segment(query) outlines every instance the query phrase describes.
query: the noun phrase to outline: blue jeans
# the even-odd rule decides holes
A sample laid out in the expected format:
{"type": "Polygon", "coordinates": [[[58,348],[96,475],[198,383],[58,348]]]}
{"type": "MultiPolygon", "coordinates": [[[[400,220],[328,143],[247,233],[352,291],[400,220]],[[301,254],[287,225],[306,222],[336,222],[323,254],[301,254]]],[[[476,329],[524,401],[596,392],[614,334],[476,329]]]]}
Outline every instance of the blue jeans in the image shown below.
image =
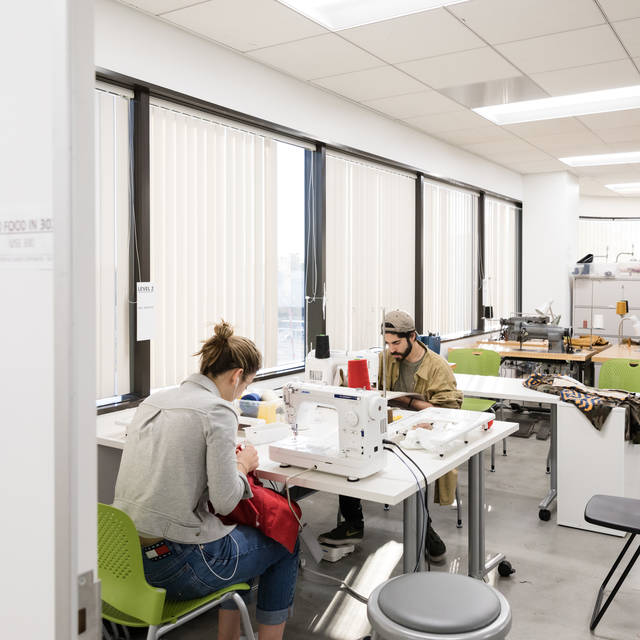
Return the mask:
{"type": "MultiPolygon", "coordinates": [[[[244,525],[238,525],[230,534],[218,540],[204,544],[181,544],[166,540],[143,549],[142,556],[145,576],[150,585],[166,589],[168,600],[187,600],[202,597],[230,585],[242,582],[251,583],[254,578],[260,576],[256,617],[260,624],[275,625],[286,621],[291,612],[297,575],[299,542],[297,542],[293,553],[258,530],[244,525]]],[[[221,608],[235,609],[233,601],[222,603],[221,608]]]]}

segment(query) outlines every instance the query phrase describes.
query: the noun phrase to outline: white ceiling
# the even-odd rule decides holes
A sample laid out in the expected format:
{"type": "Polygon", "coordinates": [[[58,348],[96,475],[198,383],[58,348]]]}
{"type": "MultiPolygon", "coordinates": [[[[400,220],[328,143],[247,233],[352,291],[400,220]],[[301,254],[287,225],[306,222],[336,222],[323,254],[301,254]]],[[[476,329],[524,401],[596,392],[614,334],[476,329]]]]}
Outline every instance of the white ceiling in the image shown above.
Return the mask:
{"type": "Polygon", "coordinates": [[[574,155],[640,150],[640,109],[498,127],[450,97],[464,94],[465,87],[518,79],[544,97],[640,84],[640,0],[474,0],[333,33],[276,0],[120,0],[126,4],[237,51],[257,61],[504,166],[524,174],[568,170],[579,176],[582,194],[617,197],[603,186],[611,182],[640,181],[640,165],[570,169],[557,158],[574,155]]]}

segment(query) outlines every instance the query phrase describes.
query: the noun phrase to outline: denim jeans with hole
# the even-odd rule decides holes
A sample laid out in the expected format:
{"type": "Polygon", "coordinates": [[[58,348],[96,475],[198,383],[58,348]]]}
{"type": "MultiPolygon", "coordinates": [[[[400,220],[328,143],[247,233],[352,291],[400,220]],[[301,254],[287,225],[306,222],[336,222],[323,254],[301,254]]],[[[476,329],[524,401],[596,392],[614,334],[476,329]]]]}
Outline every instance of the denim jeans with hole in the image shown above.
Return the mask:
{"type": "MultiPolygon", "coordinates": [[[[299,541],[292,554],[280,544],[262,534],[259,530],[239,524],[230,534],[216,541],[199,545],[178,543],[165,540],[160,546],[143,547],[143,565],[146,578],[150,585],[166,589],[168,600],[187,600],[202,597],[227,586],[241,582],[251,583],[253,579],[260,576],[256,616],[259,623],[273,625],[283,623],[291,614],[298,568],[299,541]],[[152,547],[163,552],[159,555],[154,553],[152,547]]],[[[221,608],[234,609],[235,605],[232,601],[221,604],[221,608]]]]}

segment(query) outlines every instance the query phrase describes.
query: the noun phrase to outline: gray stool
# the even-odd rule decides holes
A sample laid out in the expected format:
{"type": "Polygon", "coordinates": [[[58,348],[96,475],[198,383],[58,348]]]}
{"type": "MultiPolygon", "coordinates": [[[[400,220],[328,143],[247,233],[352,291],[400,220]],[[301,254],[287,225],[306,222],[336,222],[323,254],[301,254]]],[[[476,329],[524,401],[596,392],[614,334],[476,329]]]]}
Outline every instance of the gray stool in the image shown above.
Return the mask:
{"type": "Polygon", "coordinates": [[[382,583],[372,593],[368,601],[367,614],[372,627],[372,640],[501,640],[506,638],[511,626],[510,606],[502,594],[484,582],[466,576],[437,572],[408,573],[382,583]]]}

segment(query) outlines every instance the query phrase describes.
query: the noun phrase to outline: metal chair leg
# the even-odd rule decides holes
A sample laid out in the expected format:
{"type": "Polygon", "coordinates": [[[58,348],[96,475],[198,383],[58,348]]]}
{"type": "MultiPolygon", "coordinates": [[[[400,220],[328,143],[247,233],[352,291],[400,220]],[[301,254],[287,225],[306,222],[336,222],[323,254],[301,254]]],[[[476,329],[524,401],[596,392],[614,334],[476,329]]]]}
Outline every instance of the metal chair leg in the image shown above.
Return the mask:
{"type": "Polygon", "coordinates": [[[159,627],[157,626],[153,626],[153,625],[148,627],[148,631],[146,640],[156,640],[159,627]]]}
{"type": "Polygon", "coordinates": [[[247,640],[255,640],[251,622],[247,608],[245,603],[241,596],[235,591],[232,596],[232,597],[240,613],[241,619],[241,625],[244,635],[247,640]]]}
{"type": "Polygon", "coordinates": [[[590,624],[590,630],[594,630],[614,598],[622,584],[633,567],[640,554],[640,546],[639,544],[631,560],[628,564],[602,607],[600,607],[606,586],[635,537],[636,534],[632,534],[620,553],[606,577],[599,590],[592,616],[590,624]]]}
{"type": "Polygon", "coordinates": [[[461,511],[461,506],[459,494],[459,490],[458,486],[456,486],[455,493],[456,504],[457,514],[457,528],[462,528],[461,511]]]}

